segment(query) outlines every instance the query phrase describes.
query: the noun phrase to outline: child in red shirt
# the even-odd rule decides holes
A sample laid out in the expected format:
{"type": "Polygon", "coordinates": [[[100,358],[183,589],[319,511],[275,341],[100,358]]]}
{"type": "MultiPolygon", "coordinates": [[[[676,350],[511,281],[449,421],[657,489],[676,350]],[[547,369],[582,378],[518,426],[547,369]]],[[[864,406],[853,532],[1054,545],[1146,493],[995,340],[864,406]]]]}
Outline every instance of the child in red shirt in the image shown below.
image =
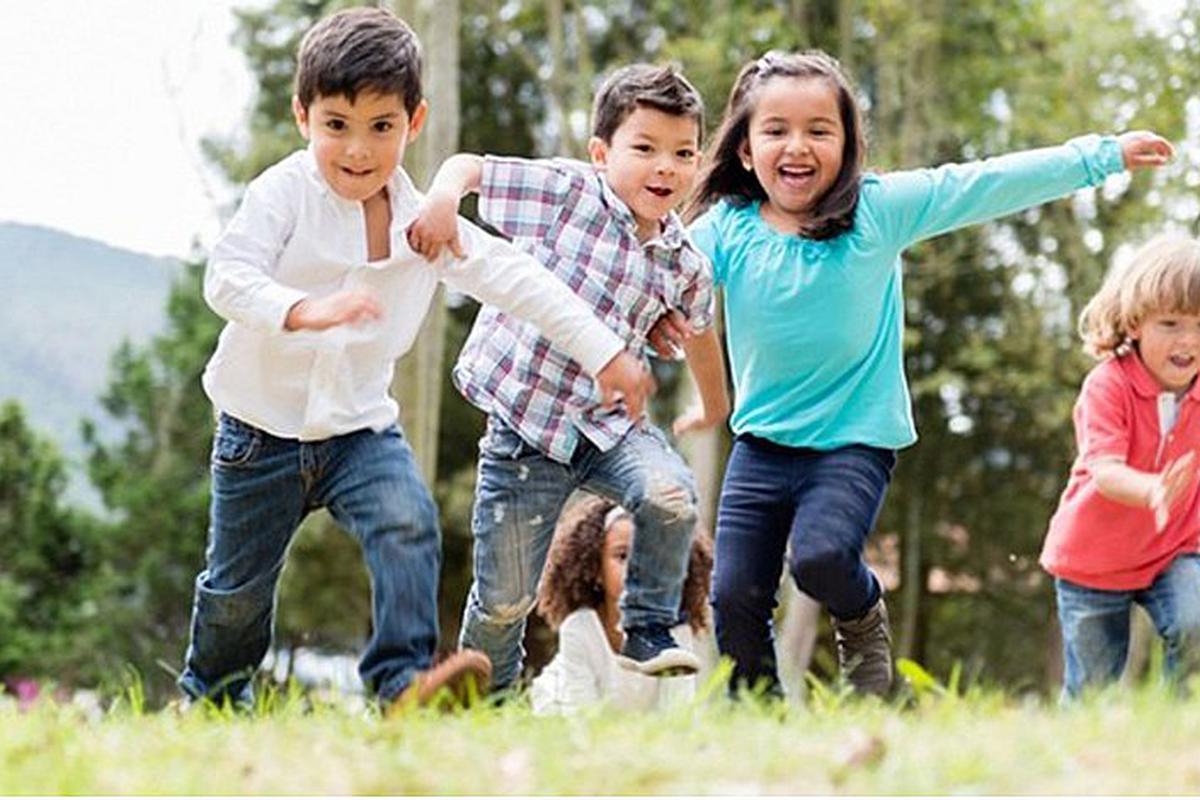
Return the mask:
{"type": "Polygon", "coordinates": [[[1138,603],[1148,612],[1164,642],[1166,674],[1174,680],[1184,675],[1200,650],[1200,484],[1195,479],[1195,452],[1200,446],[1200,390],[1195,381],[1200,364],[1200,241],[1165,237],[1147,244],[1123,270],[1114,270],[1080,315],[1080,330],[1087,351],[1102,361],[1086,376],[1073,415],[1078,452],[1068,483],[1051,522],[1040,562],[1055,577],[1058,611],[1064,642],[1064,699],[1077,697],[1085,687],[1113,682],[1120,676],[1128,652],[1131,605],[1138,603]]]}

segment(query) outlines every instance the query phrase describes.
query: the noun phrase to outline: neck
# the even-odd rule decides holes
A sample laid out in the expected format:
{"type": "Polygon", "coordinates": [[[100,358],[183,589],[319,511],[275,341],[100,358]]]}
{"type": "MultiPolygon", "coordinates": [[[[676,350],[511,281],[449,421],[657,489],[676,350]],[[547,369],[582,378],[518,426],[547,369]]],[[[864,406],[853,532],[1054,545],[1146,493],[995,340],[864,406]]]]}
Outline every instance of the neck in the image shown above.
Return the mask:
{"type": "Polygon", "coordinates": [[[620,628],[620,613],[616,603],[607,601],[598,611],[610,648],[615,653],[619,653],[624,643],[624,635],[620,628]]]}

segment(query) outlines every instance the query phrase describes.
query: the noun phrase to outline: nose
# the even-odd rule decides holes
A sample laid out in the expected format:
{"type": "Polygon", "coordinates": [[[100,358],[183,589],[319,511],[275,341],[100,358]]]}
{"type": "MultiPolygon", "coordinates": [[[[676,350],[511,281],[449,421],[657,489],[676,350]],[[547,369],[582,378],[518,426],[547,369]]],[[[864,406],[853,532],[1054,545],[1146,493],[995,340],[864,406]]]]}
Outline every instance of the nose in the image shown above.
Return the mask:
{"type": "Polygon", "coordinates": [[[788,137],[786,148],[789,153],[794,154],[802,153],[807,151],[809,146],[807,138],[803,132],[798,131],[788,137]]]}
{"type": "Polygon", "coordinates": [[[347,157],[354,159],[362,159],[369,155],[369,146],[364,137],[356,136],[351,136],[346,140],[345,151],[347,157]]]}

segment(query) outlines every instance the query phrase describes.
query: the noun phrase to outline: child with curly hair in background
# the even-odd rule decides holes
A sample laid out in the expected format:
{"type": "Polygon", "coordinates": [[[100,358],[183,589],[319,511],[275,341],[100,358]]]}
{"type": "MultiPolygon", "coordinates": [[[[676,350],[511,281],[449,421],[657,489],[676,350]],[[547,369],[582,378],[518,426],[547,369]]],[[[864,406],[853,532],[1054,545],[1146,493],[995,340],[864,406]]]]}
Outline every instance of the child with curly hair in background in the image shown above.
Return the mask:
{"type": "MultiPolygon", "coordinates": [[[[660,679],[619,668],[617,658],[623,643],[619,606],[634,529],[634,519],[628,511],[607,499],[588,497],[567,510],[560,518],[538,593],[538,612],[558,633],[558,653],[532,684],[532,704],[536,714],[571,713],[602,702],[623,710],[658,710],[691,698],[695,690],[694,674],[660,679]]],[[[691,546],[680,608],[681,623],[671,632],[682,647],[693,649],[693,636],[707,629],[709,622],[708,589],[712,568],[712,544],[708,537],[698,532],[691,546]]]]}

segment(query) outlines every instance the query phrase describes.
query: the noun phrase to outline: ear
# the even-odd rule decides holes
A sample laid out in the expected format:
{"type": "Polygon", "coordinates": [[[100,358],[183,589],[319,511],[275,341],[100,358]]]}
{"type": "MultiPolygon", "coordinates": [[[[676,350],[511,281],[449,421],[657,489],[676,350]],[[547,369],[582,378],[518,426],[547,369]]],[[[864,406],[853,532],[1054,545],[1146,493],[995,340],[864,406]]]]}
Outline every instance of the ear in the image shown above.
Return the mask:
{"type": "Polygon", "coordinates": [[[409,117],[409,124],[406,142],[410,143],[415,140],[423,128],[427,119],[428,113],[428,102],[423,98],[409,117]]]}
{"type": "Polygon", "coordinates": [[[307,111],[297,96],[293,94],[292,99],[292,110],[296,124],[302,136],[305,140],[309,139],[308,115],[307,111]]]}
{"type": "Polygon", "coordinates": [[[609,146],[602,138],[593,136],[589,140],[587,149],[593,166],[602,171],[606,168],[609,146]]]}
{"type": "Polygon", "coordinates": [[[743,139],[737,150],[739,159],[744,169],[748,172],[753,172],[753,163],[748,140],[743,139]]]}

